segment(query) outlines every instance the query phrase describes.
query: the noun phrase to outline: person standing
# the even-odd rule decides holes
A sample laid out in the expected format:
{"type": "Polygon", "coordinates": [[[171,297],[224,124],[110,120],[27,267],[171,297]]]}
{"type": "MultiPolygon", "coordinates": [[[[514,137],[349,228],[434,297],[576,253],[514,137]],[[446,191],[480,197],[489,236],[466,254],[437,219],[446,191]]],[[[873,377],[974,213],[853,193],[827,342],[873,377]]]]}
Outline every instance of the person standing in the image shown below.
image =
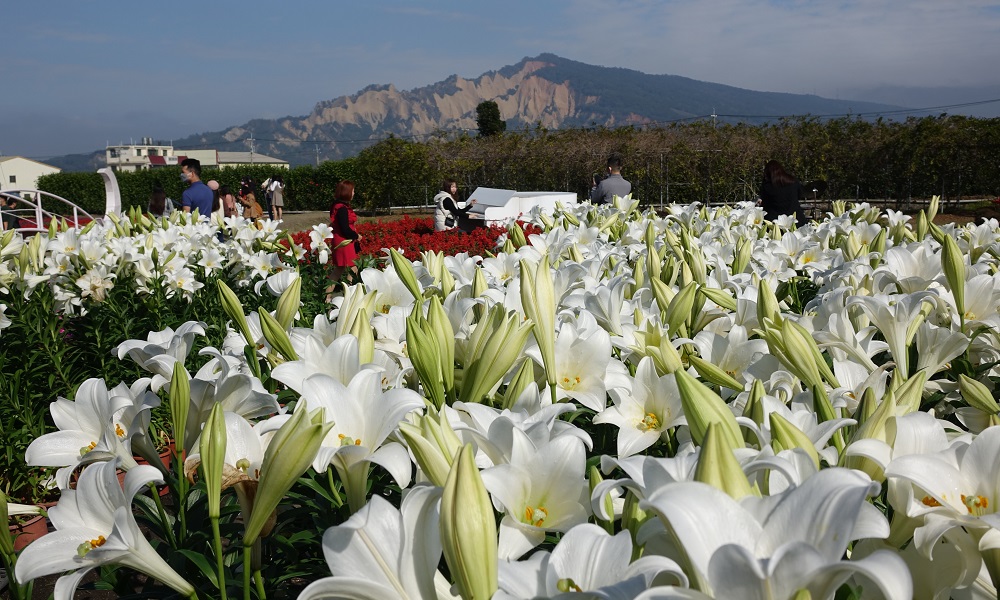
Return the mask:
{"type": "Polygon", "coordinates": [[[166,196],[165,190],[157,183],[151,193],[146,212],[155,217],[168,217],[174,210],[174,206],[172,200],[166,196]]]}
{"type": "Polygon", "coordinates": [[[806,194],[804,186],[788,173],[778,161],[770,160],[765,164],[762,184],[760,190],[761,204],[765,212],[765,218],[772,221],[782,215],[793,215],[800,227],[806,223],[805,215],[800,203],[800,199],[805,198],[806,194]]]}
{"type": "Polygon", "coordinates": [[[225,218],[240,216],[240,213],[238,208],[239,204],[236,199],[229,186],[221,186],[219,191],[220,199],[222,204],[223,214],[225,218]]]}
{"type": "Polygon", "coordinates": [[[182,193],[182,204],[184,212],[190,213],[197,210],[201,216],[209,217],[213,211],[214,192],[201,180],[201,167],[199,159],[186,158],[181,164],[181,180],[190,186],[182,193]]]}
{"type": "Polygon", "coordinates": [[[620,154],[616,153],[612,153],[607,160],[607,169],[608,175],[599,182],[596,176],[592,178],[591,201],[596,204],[608,204],[615,196],[620,197],[624,197],[631,193],[631,183],[623,178],[621,174],[622,164],[622,158],[620,154]]]}
{"type": "Polygon", "coordinates": [[[458,227],[464,230],[468,230],[467,215],[476,202],[475,198],[468,203],[458,202],[454,196],[458,192],[457,181],[447,178],[443,183],[441,190],[434,198],[435,206],[434,224],[435,232],[449,230],[458,227]]]}
{"type": "Polygon", "coordinates": [[[333,233],[332,245],[334,249],[331,260],[333,267],[331,278],[336,286],[347,268],[355,269],[355,262],[360,252],[360,236],[354,228],[358,218],[351,205],[355,189],[355,183],[349,180],[345,180],[338,183],[335,192],[335,198],[330,210],[330,216],[333,233]]]}
{"type": "Polygon", "coordinates": [[[272,178],[271,184],[269,186],[270,196],[271,194],[270,204],[272,207],[273,214],[272,218],[279,220],[281,220],[283,215],[283,202],[284,186],[282,177],[280,175],[272,178]]]}

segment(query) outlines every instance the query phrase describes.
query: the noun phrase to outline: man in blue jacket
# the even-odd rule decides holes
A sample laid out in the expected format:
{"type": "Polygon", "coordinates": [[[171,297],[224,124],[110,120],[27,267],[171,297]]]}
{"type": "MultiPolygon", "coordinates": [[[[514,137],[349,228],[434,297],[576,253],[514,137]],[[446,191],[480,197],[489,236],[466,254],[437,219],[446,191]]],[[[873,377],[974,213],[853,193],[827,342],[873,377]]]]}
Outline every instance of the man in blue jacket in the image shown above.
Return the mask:
{"type": "Polygon", "coordinates": [[[201,164],[197,159],[187,158],[181,162],[181,177],[182,181],[189,183],[189,187],[182,193],[182,204],[184,212],[191,212],[197,209],[201,216],[208,217],[212,214],[214,195],[211,189],[201,181],[201,164]]]}

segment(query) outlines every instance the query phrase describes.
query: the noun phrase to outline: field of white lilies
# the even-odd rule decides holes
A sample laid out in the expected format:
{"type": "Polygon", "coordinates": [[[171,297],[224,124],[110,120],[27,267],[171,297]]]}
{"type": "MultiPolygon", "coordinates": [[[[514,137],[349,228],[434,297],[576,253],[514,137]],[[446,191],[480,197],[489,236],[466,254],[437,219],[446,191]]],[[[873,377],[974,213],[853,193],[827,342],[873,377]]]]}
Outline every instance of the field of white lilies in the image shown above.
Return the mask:
{"type": "MultiPolygon", "coordinates": [[[[996,401],[1000,359],[1000,224],[933,225],[936,202],[918,216],[836,203],[827,218],[797,229],[791,219],[770,223],[752,203],[726,207],[674,206],[662,217],[626,197],[609,206],[581,205],[524,217],[542,231],[528,236],[512,224],[493,256],[404,255],[387,248],[383,269],[363,269],[360,283],[342,286],[317,315],[303,314],[303,287],[324,281],[302,270],[321,267],[329,235],[317,225],[311,250],[277,245],[273,228],[177,222],[121,222],[3,241],[0,270],[0,329],[19,317],[4,314],[13,294],[21,307],[38,286],[52,288],[57,313],[85,312],[114,287],[204,300],[229,323],[216,346],[205,346],[206,325],[198,317],[137,339],[120,339],[113,357],[149,372],[138,380],[106,381],[92,373],[71,398],[51,398],[51,431],[29,443],[26,464],[57,469],[58,503],[46,511],[53,530],[16,553],[5,535],[0,545],[15,597],[30,597],[31,580],[60,573],[54,597],[70,599],[80,585],[113,590],[123,597],[359,599],[495,598],[718,599],[995,598],[1000,566],[1000,406],[996,401]],[[164,415],[174,450],[160,459],[149,424],[155,410],[164,415]]],[[[37,512],[37,507],[5,504],[9,512],[37,512]]]]}

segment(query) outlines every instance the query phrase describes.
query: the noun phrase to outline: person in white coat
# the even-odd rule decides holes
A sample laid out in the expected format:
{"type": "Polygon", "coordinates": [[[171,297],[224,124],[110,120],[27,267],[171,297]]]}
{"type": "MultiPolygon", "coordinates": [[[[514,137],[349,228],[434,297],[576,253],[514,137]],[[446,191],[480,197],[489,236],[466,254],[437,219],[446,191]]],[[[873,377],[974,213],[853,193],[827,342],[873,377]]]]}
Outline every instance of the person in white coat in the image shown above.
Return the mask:
{"type": "Polygon", "coordinates": [[[454,196],[458,190],[456,180],[446,179],[443,184],[441,190],[434,198],[435,205],[434,228],[436,232],[452,229],[459,227],[469,211],[476,202],[475,198],[467,203],[457,201],[454,196]]]}

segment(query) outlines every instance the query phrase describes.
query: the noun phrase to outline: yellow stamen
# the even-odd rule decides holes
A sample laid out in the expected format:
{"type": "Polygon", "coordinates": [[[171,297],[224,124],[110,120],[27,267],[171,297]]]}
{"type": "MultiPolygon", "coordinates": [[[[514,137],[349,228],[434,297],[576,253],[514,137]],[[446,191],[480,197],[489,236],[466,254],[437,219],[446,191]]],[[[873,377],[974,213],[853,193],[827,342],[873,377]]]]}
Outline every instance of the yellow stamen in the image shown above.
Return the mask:
{"type": "Polygon", "coordinates": [[[116,435],[120,438],[124,438],[126,434],[125,430],[122,428],[120,424],[116,423],[115,425],[115,429],[116,435]]]}
{"type": "Polygon", "coordinates": [[[925,496],[921,501],[925,506],[932,507],[939,507],[942,505],[937,500],[929,496],[925,496]]]}
{"type": "Polygon", "coordinates": [[[660,421],[654,413],[647,413],[638,425],[638,427],[641,431],[658,430],[661,425],[660,421]]]}
{"type": "Polygon", "coordinates": [[[527,506],[525,510],[525,522],[537,527],[541,527],[548,515],[547,510],[543,507],[534,508],[529,506],[527,506]]]}
{"type": "Polygon", "coordinates": [[[989,506],[989,502],[987,498],[981,495],[967,496],[963,494],[961,497],[962,502],[966,505],[968,512],[976,516],[980,516],[985,513],[986,513],[989,506]]]}

